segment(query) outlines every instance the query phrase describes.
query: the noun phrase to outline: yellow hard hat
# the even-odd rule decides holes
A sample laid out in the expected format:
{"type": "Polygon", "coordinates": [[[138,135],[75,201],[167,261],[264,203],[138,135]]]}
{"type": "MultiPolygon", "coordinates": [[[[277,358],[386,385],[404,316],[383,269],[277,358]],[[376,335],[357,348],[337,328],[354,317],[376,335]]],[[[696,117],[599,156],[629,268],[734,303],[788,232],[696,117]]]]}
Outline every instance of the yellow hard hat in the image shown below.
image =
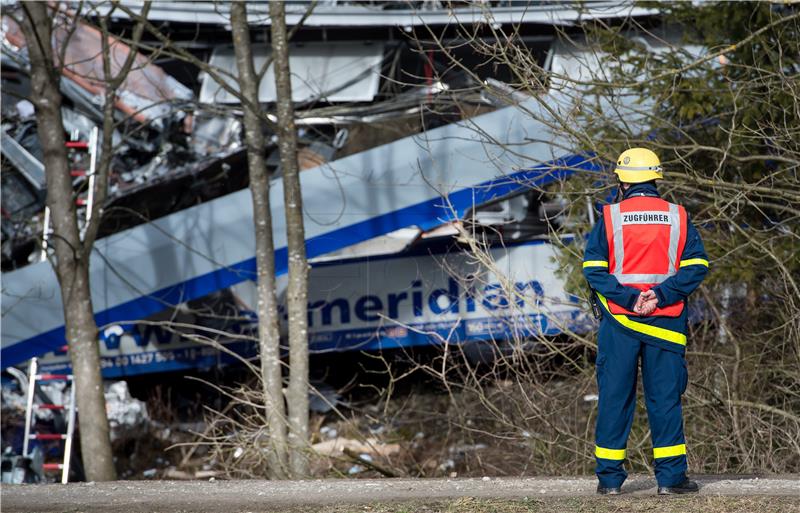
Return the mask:
{"type": "Polygon", "coordinates": [[[619,176],[620,181],[628,183],[639,183],[654,180],[663,179],[663,175],[662,170],[658,156],[651,150],[643,148],[631,148],[621,153],[617,160],[614,172],[619,176]]]}

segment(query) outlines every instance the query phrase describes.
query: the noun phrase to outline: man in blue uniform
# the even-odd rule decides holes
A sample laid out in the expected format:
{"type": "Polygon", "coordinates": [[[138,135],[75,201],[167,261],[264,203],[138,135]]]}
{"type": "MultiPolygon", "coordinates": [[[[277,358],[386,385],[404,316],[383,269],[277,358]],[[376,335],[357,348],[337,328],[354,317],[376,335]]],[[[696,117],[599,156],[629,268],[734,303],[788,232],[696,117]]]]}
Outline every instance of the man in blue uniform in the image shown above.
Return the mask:
{"type": "Polygon", "coordinates": [[[653,151],[633,147],[620,155],[615,171],[620,179],[623,201],[605,207],[603,215],[588,238],[583,265],[584,274],[593,290],[593,300],[598,302],[602,317],[600,325],[596,366],[599,395],[595,453],[599,494],[618,494],[627,475],[622,465],[626,457],[626,445],[635,412],[638,365],[641,360],[642,376],[654,453],[654,462],[659,494],[689,493],[698,491],[698,485],[687,478],[686,444],[684,438],[681,399],[688,381],[685,354],[687,323],[686,299],[701,283],[708,271],[708,260],[699,234],[689,220],[683,208],[660,199],[655,181],[662,178],[660,161],[653,151]]]}

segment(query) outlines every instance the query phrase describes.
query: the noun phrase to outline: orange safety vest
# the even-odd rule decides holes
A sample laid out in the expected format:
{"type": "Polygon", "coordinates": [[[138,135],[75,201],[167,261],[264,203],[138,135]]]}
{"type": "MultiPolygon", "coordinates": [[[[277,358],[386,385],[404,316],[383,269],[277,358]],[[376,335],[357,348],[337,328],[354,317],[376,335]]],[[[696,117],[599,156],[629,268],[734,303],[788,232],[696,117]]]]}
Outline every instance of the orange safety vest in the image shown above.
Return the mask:
{"type": "MultiPolygon", "coordinates": [[[[618,203],[604,206],[603,215],[609,250],[609,273],[615,276],[621,284],[645,291],[661,283],[669,277],[677,273],[681,256],[686,242],[687,226],[687,216],[684,208],[657,197],[635,196],[618,203]]],[[[684,300],[670,305],[657,307],[651,316],[677,317],[683,312],[684,300]]],[[[639,315],[609,300],[608,304],[610,312],[614,314],[639,315]]]]}

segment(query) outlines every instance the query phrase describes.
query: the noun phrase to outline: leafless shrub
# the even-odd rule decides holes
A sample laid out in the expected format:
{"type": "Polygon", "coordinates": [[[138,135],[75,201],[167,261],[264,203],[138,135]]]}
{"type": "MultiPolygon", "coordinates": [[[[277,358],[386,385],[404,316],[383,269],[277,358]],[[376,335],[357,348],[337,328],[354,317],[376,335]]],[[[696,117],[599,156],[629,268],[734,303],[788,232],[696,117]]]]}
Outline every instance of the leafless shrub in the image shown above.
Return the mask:
{"type": "MultiPolygon", "coordinates": [[[[798,92],[797,67],[799,15],[794,9],[775,10],[766,5],[740,5],[730,16],[744,16],[751,10],[750,22],[706,32],[702,48],[688,46],[661,30],[649,30],[631,20],[622,26],[586,25],[577,43],[562,33],[562,50],[595,71],[581,76],[557,69],[546,73],[516,33],[492,27],[459,26],[459,37],[488,60],[507,66],[515,78],[513,89],[526,92],[544,111],[520,107],[567,139],[565,151],[592,151],[599,160],[611,161],[625,147],[641,145],[655,148],[666,162],[665,196],[685,204],[699,227],[712,262],[712,274],[693,300],[699,316],[690,325],[688,357],[692,382],[684,401],[691,470],[702,472],[797,472],[800,429],[800,316],[798,312],[798,198],[798,92]],[[549,82],[551,95],[541,96],[542,83],[549,82]]],[[[581,399],[594,393],[591,338],[572,337],[578,350],[564,355],[551,340],[537,340],[544,351],[525,359],[500,357],[480,373],[469,362],[451,355],[459,349],[445,345],[440,364],[424,368],[445,383],[456,413],[449,421],[454,429],[508,448],[496,462],[482,461],[484,471],[535,473],[583,473],[592,468],[593,403],[581,399]],[[556,353],[563,357],[550,366],[556,353]]],[[[569,231],[576,236],[573,243],[563,244],[564,229],[552,231],[570,291],[585,298],[580,273],[581,237],[590,227],[586,220],[586,202],[606,202],[613,184],[598,184],[598,177],[582,176],[564,183],[559,191],[571,200],[569,231]]],[[[627,447],[635,470],[649,466],[649,433],[642,403],[627,447]]],[[[432,32],[419,36],[480,85],[481,78],[453,57],[447,42],[432,32]]],[[[670,20],[685,21],[688,16],[713,16],[713,8],[700,9],[684,4],[663,6],[670,20]]],[[[462,230],[472,256],[490,269],[492,264],[486,244],[462,230]]],[[[696,37],[689,24],[681,30],[686,37],[696,37]]],[[[504,288],[509,297],[515,292],[506,281],[504,288]]]]}
{"type": "MultiPolygon", "coordinates": [[[[739,4],[714,18],[712,6],[662,4],[662,9],[683,35],[697,39],[686,19],[702,17],[706,38],[693,48],[660,30],[649,30],[632,20],[611,27],[598,22],[582,27],[581,36],[562,34],[563,53],[593,64],[597,74],[575,76],[564,69],[546,70],[517,33],[492,26],[458,26],[456,38],[446,39],[425,27],[414,34],[422,50],[433,48],[448,72],[458,69],[471,85],[451,92],[451,102],[428,106],[436,113],[470,118],[482,93],[515,105],[559,135],[558,150],[591,152],[599,163],[611,160],[625,147],[643,145],[658,150],[668,172],[661,193],[687,207],[705,242],[713,272],[692,300],[697,313],[690,325],[688,353],[690,385],[683,401],[691,472],[797,472],[800,468],[800,354],[798,207],[800,203],[798,128],[800,100],[797,76],[800,51],[800,16],[793,7],[776,9],[767,4],[739,4]],[[468,46],[489,63],[504,66],[513,78],[509,88],[500,90],[460,62],[451,50],[455,44],[468,46]],[[719,19],[731,15],[729,27],[719,19]]],[[[494,340],[493,359],[477,364],[458,341],[431,333],[441,344],[437,357],[400,370],[392,361],[384,361],[389,385],[381,391],[380,407],[335,410],[336,424],[363,443],[401,443],[401,452],[376,460],[397,475],[484,475],[581,474],[591,472],[596,391],[593,335],[563,324],[564,337],[535,336],[534,320],[522,311],[530,297],[522,297],[501,314],[512,326],[510,340],[494,340]],[[436,385],[434,393],[404,395],[395,393],[397,383],[420,372],[436,385]],[[369,436],[369,421],[389,426],[379,437],[369,436]]],[[[235,476],[261,476],[264,419],[253,386],[228,391],[233,402],[226,412],[212,412],[211,431],[205,438],[219,464],[235,476]]],[[[570,222],[552,228],[550,242],[559,249],[558,263],[568,290],[586,302],[579,263],[591,205],[608,201],[615,185],[605,176],[584,172],[550,189],[568,200],[562,216],[570,222]]],[[[467,223],[458,225],[460,239],[474,265],[499,282],[507,299],[519,295],[512,282],[496,265],[487,241],[467,223]]],[[[649,433],[641,400],[627,449],[633,470],[644,471],[651,465],[649,433]]],[[[345,458],[314,467],[317,475],[342,475],[345,458]]]]}

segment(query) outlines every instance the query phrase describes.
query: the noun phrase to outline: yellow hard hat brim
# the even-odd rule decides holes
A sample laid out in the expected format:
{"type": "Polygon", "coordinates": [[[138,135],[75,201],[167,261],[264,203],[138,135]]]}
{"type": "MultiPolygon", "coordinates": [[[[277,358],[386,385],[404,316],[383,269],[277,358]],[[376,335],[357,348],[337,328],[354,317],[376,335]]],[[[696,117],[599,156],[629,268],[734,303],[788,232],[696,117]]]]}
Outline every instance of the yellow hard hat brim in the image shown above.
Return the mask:
{"type": "Polygon", "coordinates": [[[656,171],[632,171],[619,169],[615,169],[615,172],[618,176],[620,181],[627,183],[640,183],[655,180],[663,179],[663,173],[656,171]]]}

